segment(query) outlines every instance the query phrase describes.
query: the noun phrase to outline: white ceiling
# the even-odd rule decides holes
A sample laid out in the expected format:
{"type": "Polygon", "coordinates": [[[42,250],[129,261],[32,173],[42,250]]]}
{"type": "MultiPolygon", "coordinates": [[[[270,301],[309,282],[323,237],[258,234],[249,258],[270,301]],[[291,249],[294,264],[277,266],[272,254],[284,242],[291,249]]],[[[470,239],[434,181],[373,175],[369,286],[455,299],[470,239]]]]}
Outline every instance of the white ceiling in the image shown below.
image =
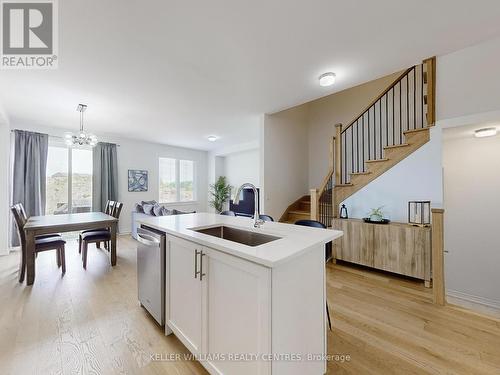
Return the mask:
{"type": "Polygon", "coordinates": [[[113,133],[145,140],[208,150],[257,140],[260,115],[293,106],[385,75],[420,62],[423,58],[456,50],[500,34],[500,2],[496,0],[419,0],[364,0],[281,0],[224,1],[120,0],[59,0],[60,36],[59,69],[54,71],[0,71],[0,100],[13,126],[34,122],[47,126],[78,129],[77,103],[81,102],[90,105],[86,115],[87,128],[97,133],[113,133]],[[335,71],[338,83],[332,88],[321,88],[316,78],[325,71],[335,71]],[[221,137],[218,142],[210,143],[205,138],[212,133],[221,137]]]}

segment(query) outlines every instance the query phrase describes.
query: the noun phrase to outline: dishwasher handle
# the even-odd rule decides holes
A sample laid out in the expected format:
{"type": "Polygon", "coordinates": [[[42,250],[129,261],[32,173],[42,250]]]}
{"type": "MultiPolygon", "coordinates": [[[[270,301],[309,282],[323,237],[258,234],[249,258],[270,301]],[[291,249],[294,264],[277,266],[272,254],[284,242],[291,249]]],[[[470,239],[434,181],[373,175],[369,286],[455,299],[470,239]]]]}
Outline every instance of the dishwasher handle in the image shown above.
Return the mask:
{"type": "Polygon", "coordinates": [[[160,241],[156,238],[152,236],[150,236],[146,234],[141,233],[137,233],[137,241],[141,243],[148,246],[160,247],[160,241]]]}

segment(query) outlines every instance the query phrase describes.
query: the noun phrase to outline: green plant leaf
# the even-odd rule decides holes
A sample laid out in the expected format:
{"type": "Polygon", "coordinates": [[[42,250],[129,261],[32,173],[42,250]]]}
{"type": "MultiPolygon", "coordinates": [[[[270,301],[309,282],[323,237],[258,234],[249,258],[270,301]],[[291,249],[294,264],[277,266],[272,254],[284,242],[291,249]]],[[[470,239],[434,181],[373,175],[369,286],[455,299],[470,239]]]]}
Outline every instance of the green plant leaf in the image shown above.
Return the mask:
{"type": "Polygon", "coordinates": [[[209,202],[210,206],[215,208],[218,213],[222,213],[224,205],[229,199],[231,195],[232,185],[227,184],[227,180],[225,176],[220,176],[215,183],[210,185],[210,189],[209,191],[211,198],[209,202]]]}

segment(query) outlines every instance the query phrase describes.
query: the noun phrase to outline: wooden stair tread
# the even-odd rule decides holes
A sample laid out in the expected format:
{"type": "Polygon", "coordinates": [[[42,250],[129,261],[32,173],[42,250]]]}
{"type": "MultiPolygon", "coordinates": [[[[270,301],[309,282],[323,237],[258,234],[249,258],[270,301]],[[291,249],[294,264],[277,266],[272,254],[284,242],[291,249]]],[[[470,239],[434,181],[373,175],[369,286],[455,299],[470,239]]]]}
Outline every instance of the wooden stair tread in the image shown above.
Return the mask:
{"type": "Polygon", "coordinates": [[[348,183],[346,184],[338,184],[334,186],[336,187],[350,187],[354,185],[352,183],[348,183]]]}
{"type": "Polygon", "coordinates": [[[384,162],[390,160],[386,158],[381,158],[383,159],[379,159],[369,160],[365,161],[365,163],[369,163],[384,162]]]}
{"type": "Polygon", "coordinates": [[[373,173],[369,171],[364,171],[366,172],[354,172],[350,173],[351,176],[362,175],[367,175],[373,173]]]}
{"type": "Polygon", "coordinates": [[[297,210],[291,210],[290,212],[289,210],[289,214],[293,214],[306,215],[310,215],[310,212],[309,211],[297,210]]]}
{"type": "Polygon", "coordinates": [[[423,131],[428,130],[431,128],[429,127],[424,127],[422,128],[412,129],[404,131],[403,132],[404,135],[414,133],[423,131]]]}
{"type": "Polygon", "coordinates": [[[403,147],[407,147],[411,146],[407,143],[403,143],[403,144],[392,145],[386,146],[385,145],[384,150],[403,147]]]}

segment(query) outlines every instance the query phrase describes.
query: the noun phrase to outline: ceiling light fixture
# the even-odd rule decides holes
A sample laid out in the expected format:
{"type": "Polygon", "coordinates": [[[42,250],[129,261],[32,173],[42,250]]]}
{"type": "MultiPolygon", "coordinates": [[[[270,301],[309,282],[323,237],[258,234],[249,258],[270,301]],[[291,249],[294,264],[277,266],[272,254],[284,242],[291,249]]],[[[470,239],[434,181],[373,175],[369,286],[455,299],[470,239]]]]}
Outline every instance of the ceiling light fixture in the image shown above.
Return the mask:
{"type": "Polygon", "coordinates": [[[215,142],[218,138],[218,137],[214,135],[211,135],[207,137],[208,141],[213,142],[215,142]]]}
{"type": "Polygon", "coordinates": [[[77,107],[77,110],[80,114],[80,130],[77,135],[70,133],[66,133],[65,136],[66,144],[69,146],[89,146],[94,147],[97,143],[97,138],[95,135],[88,133],[84,131],[84,124],[83,117],[84,113],[88,106],[80,103],[77,107]]]}
{"type": "Polygon", "coordinates": [[[335,83],[336,77],[335,73],[331,72],[327,72],[319,76],[319,82],[320,86],[325,87],[333,85],[335,83]]]}
{"type": "Polygon", "coordinates": [[[476,130],[475,129],[474,136],[477,138],[489,137],[494,136],[497,134],[497,130],[495,127],[491,127],[489,128],[484,128],[476,130]]]}

